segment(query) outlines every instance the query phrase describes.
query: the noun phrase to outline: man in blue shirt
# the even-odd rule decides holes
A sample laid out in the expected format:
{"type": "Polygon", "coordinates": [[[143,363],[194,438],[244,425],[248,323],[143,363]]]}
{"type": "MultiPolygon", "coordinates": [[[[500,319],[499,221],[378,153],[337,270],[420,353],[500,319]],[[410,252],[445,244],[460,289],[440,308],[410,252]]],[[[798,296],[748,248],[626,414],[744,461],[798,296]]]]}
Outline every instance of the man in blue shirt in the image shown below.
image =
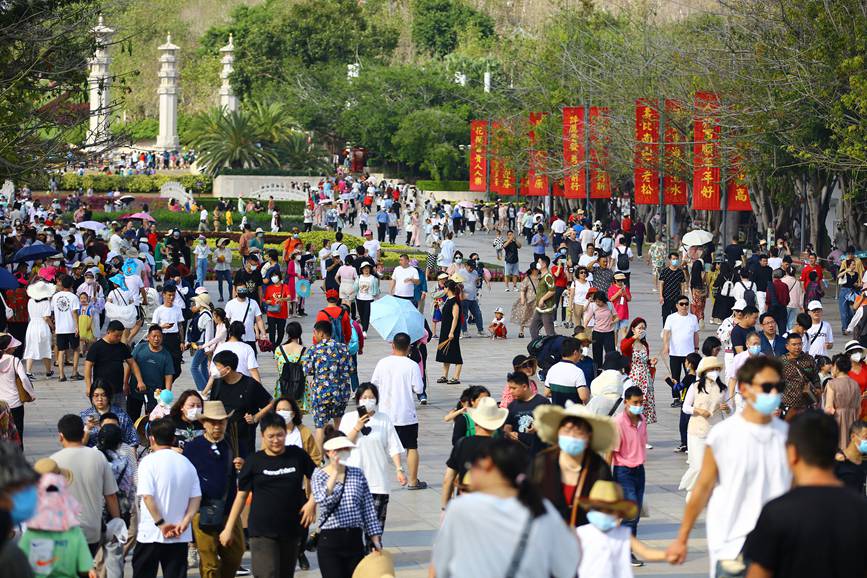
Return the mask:
{"type": "Polygon", "coordinates": [[[761,343],[761,353],[770,356],[782,356],[786,354],[785,340],[778,334],[778,328],[773,316],[769,313],[764,313],[760,318],[761,331],[759,332],[761,343]]]}

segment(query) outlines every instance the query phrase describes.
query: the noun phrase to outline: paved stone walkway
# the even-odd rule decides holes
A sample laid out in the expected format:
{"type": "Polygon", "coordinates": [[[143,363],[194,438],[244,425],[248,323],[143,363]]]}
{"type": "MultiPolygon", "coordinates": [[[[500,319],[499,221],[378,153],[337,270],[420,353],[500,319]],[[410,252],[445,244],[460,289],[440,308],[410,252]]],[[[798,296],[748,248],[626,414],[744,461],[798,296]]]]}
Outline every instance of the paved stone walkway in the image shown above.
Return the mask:
{"type": "MultiPolygon", "coordinates": [[[[514,355],[525,352],[529,339],[517,339],[517,328],[509,326],[510,339],[496,342],[476,337],[461,342],[465,363],[461,385],[450,386],[432,383],[428,389],[429,405],[420,407],[420,477],[431,485],[424,491],[394,490],[390,501],[384,543],[395,555],[399,576],[407,578],[427,577],[427,567],[440,516],[439,499],[444,465],[450,451],[452,426],[443,422],[443,416],[454,407],[462,389],[471,384],[486,385],[497,398],[502,390],[514,355]]],[[[683,509],[684,493],[676,489],[686,466],[686,455],[673,453],[678,441],[678,409],[670,408],[671,394],[664,380],[668,370],[661,364],[655,388],[659,422],[648,429],[653,449],[648,451],[646,500],[650,515],[639,524],[639,538],[654,547],[664,548],[676,534],[683,509]]],[[[26,418],[26,451],[32,460],[57,450],[56,422],[63,413],[80,411],[86,404],[83,382],[63,383],[43,378],[37,382],[38,401],[28,406],[26,418]]],[[[661,323],[657,294],[653,292],[649,269],[637,258],[633,263],[631,317],[641,316],[647,319],[652,355],[659,354],[661,323]]],[[[678,567],[655,563],[636,570],[636,576],[707,576],[707,563],[703,520],[691,536],[689,562],[678,567]]],[[[369,378],[378,359],[390,353],[390,347],[371,330],[364,354],[359,359],[359,375],[362,382],[369,378]]],[[[515,293],[504,292],[503,283],[494,283],[490,292],[486,289],[481,292],[481,306],[486,324],[497,305],[508,311],[516,297],[515,293]]],[[[492,235],[478,234],[473,237],[458,237],[457,246],[466,254],[474,250],[480,253],[483,261],[493,262],[492,235]]],[[[276,381],[276,370],[267,355],[260,355],[260,370],[268,388],[276,381]]],[[[193,387],[188,362],[175,387],[180,391],[193,387]]],[[[308,302],[308,311],[315,312],[324,305],[323,294],[319,290],[308,302]]],[[[310,340],[313,317],[302,319],[305,340],[310,340]]],[[[835,306],[828,306],[829,318],[837,327],[840,321],[835,306]]],[[[317,576],[315,556],[311,556],[312,571],[297,573],[299,577],[317,576]]],[[[521,266],[526,267],[531,252],[525,248],[521,250],[521,266]]],[[[434,382],[440,369],[432,361],[429,368],[434,382]]],[[[702,339],[715,331],[716,327],[709,325],[702,333],[702,339]]],[[[845,340],[838,336],[835,350],[840,350],[845,340]]],[[[383,289],[387,291],[391,285],[385,282],[383,289]]]]}

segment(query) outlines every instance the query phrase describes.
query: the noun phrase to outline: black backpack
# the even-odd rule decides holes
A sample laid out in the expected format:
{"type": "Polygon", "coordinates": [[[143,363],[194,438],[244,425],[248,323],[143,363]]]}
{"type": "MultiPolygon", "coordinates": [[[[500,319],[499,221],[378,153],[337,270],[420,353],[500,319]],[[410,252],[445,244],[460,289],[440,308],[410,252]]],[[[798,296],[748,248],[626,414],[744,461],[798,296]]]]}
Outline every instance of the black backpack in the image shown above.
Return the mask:
{"type": "Polygon", "coordinates": [[[198,343],[202,341],[203,332],[198,326],[199,319],[206,313],[213,323],[212,315],[206,311],[201,311],[194,315],[190,321],[187,330],[187,343],[198,343]]]}
{"type": "Polygon", "coordinates": [[[278,348],[283,356],[284,360],[278,383],[281,396],[290,397],[298,401],[303,399],[306,381],[303,367],[299,360],[303,357],[305,349],[303,347],[298,362],[292,362],[288,360],[288,356],[281,344],[278,348]]]}
{"type": "Polygon", "coordinates": [[[561,350],[564,337],[559,335],[540,337],[531,341],[527,347],[528,354],[536,359],[539,370],[539,377],[544,380],[546,372],[555,364],[561,360],[561,350]]]}
{"type": "Polygon", "coordinates": [[[616,249],[614,250],[618,253],[616,262],[617,268],[621,271],[629,271],[630,263],[628,255],[628,249],[623,250],[622,252],[616,249]]]}
{"type": "Polygon", "coordinates": [[[743,298],[748,306],[757,307],[757,299],[756,292],[752,289],[745,285],[744,285],[742,281],[738,281],[745,290],[743,294],[743,298]]]}

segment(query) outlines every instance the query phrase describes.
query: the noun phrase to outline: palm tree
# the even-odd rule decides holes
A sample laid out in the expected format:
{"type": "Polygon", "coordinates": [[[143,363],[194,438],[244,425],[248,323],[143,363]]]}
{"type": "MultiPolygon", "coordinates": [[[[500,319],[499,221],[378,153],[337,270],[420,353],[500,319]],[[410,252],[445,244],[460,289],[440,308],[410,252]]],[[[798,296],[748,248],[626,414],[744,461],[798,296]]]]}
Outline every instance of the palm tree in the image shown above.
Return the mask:
{"type": "Polygon", "coordinates": [[[265,139],[249,114],[243,111],[235,111],[227,113],[223,111],[212,112],[201,115],[196,121],[193,138],[190,143],[198,152],[198,163],[207,174],[216,175],[223,167],[230,167],[234,169],[276,167],[280,165],[273,148],[273,144],[265,139]]]}
{"type": "Polygon", "coordinates": [[[278,147],[278,154],[283,164],[291,169],[308,174],[323,174],[331,168],[327,160],[327,151],[311,142],[309,142],[308,135],[300,131],[293,131],[288,133],[278,147]]]}

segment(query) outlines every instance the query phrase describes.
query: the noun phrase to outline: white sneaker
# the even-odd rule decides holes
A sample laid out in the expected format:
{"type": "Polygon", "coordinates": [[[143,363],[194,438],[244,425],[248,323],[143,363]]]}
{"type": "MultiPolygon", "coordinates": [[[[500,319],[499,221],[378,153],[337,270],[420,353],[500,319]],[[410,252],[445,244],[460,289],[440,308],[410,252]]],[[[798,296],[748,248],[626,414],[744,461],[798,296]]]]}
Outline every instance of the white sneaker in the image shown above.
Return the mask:
{"type": "Polygon", "coordinates": [[[509,292],[511,291],[509,287],[506,287],[505,290],[505,292],[509,292]]]}
{"type": "Polygon", "coordinates": [[[188,568],[199,568],[199,556],[197,548],[191,546],[188,550],[187,562],[188,568]]]}
{"type": "Polygon", "coordinates": [[[653,449],[653,445],[652,445],[648,443],[647,445],[646,443],[646,449],[653,449]]]}

